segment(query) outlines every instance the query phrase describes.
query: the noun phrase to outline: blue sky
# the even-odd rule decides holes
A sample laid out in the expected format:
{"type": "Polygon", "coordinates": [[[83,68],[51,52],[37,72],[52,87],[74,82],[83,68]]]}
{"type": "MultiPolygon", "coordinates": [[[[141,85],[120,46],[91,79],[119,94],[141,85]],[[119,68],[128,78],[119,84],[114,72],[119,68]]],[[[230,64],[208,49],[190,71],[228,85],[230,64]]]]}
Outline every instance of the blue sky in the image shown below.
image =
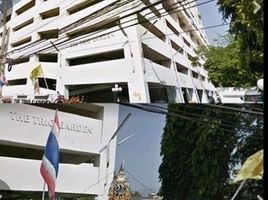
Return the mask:
{"type": "Polygon", "coordinates": [[[158,190],[160,186],[158,179],[158,169],[161,162],[160,151],[160,144],[164,126],[165,124],[165,115],[156,114],[143,111],[138,109],[125,106],[120,106],[120,117],[119,121],[122,121],[129,112],[133,113],[126,123],[120,131],[118,135],[118,142],[130,135],[135,134],[134,136],[124,143],[118,146],[117,145],[116,162],[116,168],[118,169],[123,161],[125,161],[125,168],[129,171],[130,175],[128,175],[129,181],[132,189],[137,191],[144,192],[142,190],[148,191],[147,187],[153,190],[158,190]],[[135,177],[137,179],[145,185],[146,187],[143,186],[131,177],[131,175],[135,177]]]}
{"type": "MultiPolygon", "coordinates": [[[[198,6],[199,13],[201,14],[201,18],[204,26],[205,27],[222,24],[223,23],[222,16],[218,11],[218,8],[216,4],[217,2],[217,0],[214,1],[203,5],[198,6]]],[[[215,28],[207,29],[205,31],[208,37],[210,44],[214,44],[213,40],[218,38],[218,35],[224,35],[227,33],[229,26],[227,25],[219,27],[215,28]]],[[[205,0],[196,1],[198,2],[198,4],[207,1],[205,0]]]]}

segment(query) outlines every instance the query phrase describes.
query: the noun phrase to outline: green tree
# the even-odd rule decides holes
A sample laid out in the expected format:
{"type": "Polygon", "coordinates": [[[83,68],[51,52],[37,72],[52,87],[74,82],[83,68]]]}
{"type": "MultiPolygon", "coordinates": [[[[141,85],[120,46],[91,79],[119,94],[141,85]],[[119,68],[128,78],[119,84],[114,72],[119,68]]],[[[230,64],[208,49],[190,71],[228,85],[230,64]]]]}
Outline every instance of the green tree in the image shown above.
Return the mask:
{"type": "Polygon", "coordinates": [[[221,43],[228,44],[224,46],[211,46],[207,48],[203,48],[198,51],[206,57],[206,61],[204,67],[208,72],[208,74],[212,82],[215,86],[232,87],[248,87],[256,85],[256,77],[252,73],[248,73],[247,67],[241,62],[240,58],[240,42],[229,35],[219,39],[221,43]]]}
{"type": "Polygon", "coordinates": [[[207,58],[207,61],[205,67],[209,72],[211,80],[217,85],[228,86],[241,87],[256,86],[257,79],[263,78],[263,55],[264,48],[263,43],[264,39],[263,8],[263,0],[218,0],[219,11],[222,13],[224,20],[230,20],[230,25],[229,32],[232,37],[225,46],[211,46],[204,52],[207,58]],[[254,2],[260,3],[261,9],[254,13],[255,7],[254,2]]]}
{"type": "MultiPolygon", "coordinates": [[[[258,117],[251,116],[247,114],[242,115],[242,116],[240,132],[241,131],[239,138],[239,141],[237,145],[237,150],[235,154],[233,156],[237,159],[239,159],[240,163],[244,163],[247,158],[263,148],[263,118],[261,117],[256,118],[258,117]]],[[[236,199],[239,200],[247,199],[252,200],[256,199],[256,195],[260,195],[263,196],[263,181],[261,180],[248,180],[237,197],[236,199]]],[[[261,105],[246,105],[251,109],[263,109],[261,105]]],[[[233,187],[233,194],[239,185],[235,185],[236,188],[233,187]]]]}
{"type": "MultiPolygon", "coordinates": [[[[161,144],[161,150],[162,162],[159,169],[159,177],[162,183],[160,191],[161,196],[168,200],[180,199],[191,200],[189,199],[203,200],[208,199],[212,200],[230,199],[236,189],[236,185],[229,184],[230,180],[230,176],[235,166],[245,158],[247,154],[240,149],[237,153],[232,153],[238,144],[245,144],[245,141],[241,139],[243,137],[247,140],[252,137],[245,137],[247,132],[250,136],[249,129],[255,133],[262,129],[258,127],[251,129],[252,122],[256,122],[256,118],[250,117],[246,118],[239,112],[228,113],[217,107],[210,107],[206,105],[190,106],[186,106],[178,104],[170,104],[168,108],[169,112],[176,113],[182,113],[182,115],[191,117],[192,120],[182,119],[175,116],[168,115],[166,119],[166,124],[161,144]],[[196,120],[200,121],[197,124],[196,120]]],[[[253,147],[257,149],[261,147],[260,143],[247,147],[253,151],[253,147]]],[[[259,192],[262,190],[259,187],[259,192]]],[[[251,191],[247,190],[248,194],[251,191]]]]}

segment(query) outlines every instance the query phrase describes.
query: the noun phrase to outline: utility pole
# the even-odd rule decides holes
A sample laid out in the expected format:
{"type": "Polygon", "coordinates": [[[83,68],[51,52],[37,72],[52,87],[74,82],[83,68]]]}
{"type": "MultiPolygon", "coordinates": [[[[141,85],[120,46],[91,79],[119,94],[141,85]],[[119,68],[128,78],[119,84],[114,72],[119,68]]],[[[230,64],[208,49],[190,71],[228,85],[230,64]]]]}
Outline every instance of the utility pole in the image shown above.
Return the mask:
{"type": "Polygon", "coordinates": [[[6,60],[4,55],[5,55],[8,43],[7,45],[6,42],[7,28],[6,24],[7,18],[7,11],[8,7],[7,4],[7,0],[2,0],[3,8],[2,12],[3,18],[3,28],[2,39],[0,53],[0,72],[3,72],[4,73],[5,64],[6,60]]]}

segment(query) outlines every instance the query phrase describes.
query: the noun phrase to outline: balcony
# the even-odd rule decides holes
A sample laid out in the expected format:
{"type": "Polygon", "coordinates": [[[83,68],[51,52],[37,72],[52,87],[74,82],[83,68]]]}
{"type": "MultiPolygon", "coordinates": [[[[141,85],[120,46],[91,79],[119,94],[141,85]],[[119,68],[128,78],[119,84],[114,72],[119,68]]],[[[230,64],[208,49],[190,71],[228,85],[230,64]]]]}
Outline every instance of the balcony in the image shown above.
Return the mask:
{"type": "Polygon", "coordinates": [[[146,82],[150,82],[159,83],[162,85],[176,85],[175,73],[173,69],[170,69],[156,63],[148,59],[144,59],[145,61],[145,68],[146,72],[145,77],[146,82]]]}

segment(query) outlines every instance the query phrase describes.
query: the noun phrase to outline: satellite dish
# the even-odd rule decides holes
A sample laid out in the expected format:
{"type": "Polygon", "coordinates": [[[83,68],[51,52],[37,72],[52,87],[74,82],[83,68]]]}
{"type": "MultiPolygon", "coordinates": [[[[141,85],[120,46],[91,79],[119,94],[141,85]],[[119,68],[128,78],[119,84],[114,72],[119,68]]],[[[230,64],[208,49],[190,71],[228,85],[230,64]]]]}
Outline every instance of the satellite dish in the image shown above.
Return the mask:
{"type": "Polygon", "coordinates": [[[264,80],[263,79],[259,79],[257,82],[257,85],[260,90],[263,90],[263,86],[264,80]]]}

